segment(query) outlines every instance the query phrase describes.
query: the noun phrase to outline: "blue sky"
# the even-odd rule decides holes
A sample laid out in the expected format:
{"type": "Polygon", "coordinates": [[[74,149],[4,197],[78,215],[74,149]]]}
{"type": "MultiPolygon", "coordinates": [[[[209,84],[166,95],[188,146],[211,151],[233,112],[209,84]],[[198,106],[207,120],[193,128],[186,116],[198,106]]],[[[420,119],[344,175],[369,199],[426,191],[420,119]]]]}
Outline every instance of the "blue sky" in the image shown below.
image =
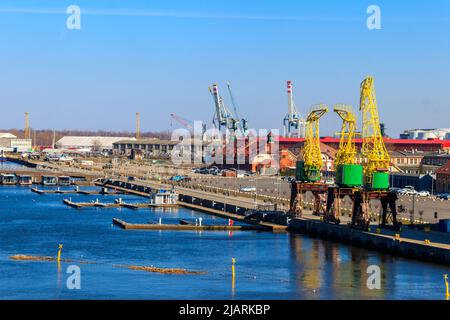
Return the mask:
{"type": "MultiPolygon", "coordinates": [[[[30,111],[31,125],[36,128],[126,130],[134,130],[134,112],[141,112],[141,131],[172,129],[169,113],[174,112],[185,118],[210,122],[213,115],[213,102],[207,90],[211,83],[218,82],[226,101],[225,83],[230,80],[242,115],[256,128],[281,128],[287,105],[285,80],[293,80],[296,105],[304,115],[312,104],[325,103],[331,107],[336,103],[348,103],[357,107],[359,100],[359,84],[366,74],[374,75],[381,120],[385,122],[389,134],[396,136],[405,128],[422,127],[450,127],[450,1],[441,0],[429,1],[303,1],[299,0],[271,1],[244,0],[102,1],[42,1],[0,0],[0,7],[0,80],[1,128],[23,127],[23,112],[30,111]],[[366,29],[366,9],[371,3],[381,7],[382,30],[366,29]],[[73,3],[81,7],[81,30],[67,30],[65,9],[73,3]]],[[[321,134],[331,134],[339,129],[339,120],[333,113],[322,120],[321,134]]]]}

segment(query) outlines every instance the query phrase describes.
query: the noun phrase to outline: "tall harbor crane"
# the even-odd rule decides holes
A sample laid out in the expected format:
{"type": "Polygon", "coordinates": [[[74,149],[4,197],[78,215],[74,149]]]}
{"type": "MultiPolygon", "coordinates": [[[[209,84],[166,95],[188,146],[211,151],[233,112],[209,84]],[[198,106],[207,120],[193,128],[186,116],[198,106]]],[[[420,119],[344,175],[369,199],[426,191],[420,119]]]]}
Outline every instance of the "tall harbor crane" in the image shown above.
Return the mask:
{"type": "Polygon", "coordinates": [[[248,128],[248,121],[245,119],[240,117],[240,114],[234,96],[232,92],[230,83],[228,82],[227,81],[227,86],[234,112],[235,121],[239,122],[237,124],[237,125],[242,134],[246,135],[248,128]]]}
{"type": "Polygon", "coordinates": [[[295,105],[293,97],[293,88],[292,81],[287,81],[288,106],[288,111],[283,121],[284,131],[284,137],[294,137],[305,138],[305,130],[306,124],[305,120],[298,111],[295,105]]]}
{"type": "Polygon", "coordinates": [[[303,153],[304,163],[304,167],[305,177],[307,181],[314,182],[320,180],[320,176],[321,170],[323,164],[321,151],[320,148],[319,121],[324,114],[328,112],[328,108],[324,104],[320,104],[312,107],[310,111],[306,120],[306,135],[303,153]]]}
{"type": "MultiPolygon", "coordinates": [[[[220,96],[218,86],[217,84],[213,84],[211,90],[211,87],[208,88],[213,98],[215,105],[215,113],[213,119],[213,123],[214,127],[221,131],[222,129],[226,129],[230,130],[233,134],[237,133],[244,134],[243,128],[247,128],[247,122],[245,119],[241,119],[236,115],[225,105],[223,97],[220,96]]],[[[231,89],[229,88],[230,96],[231,94],[233,102],[234,98],[231,93],[231,89]]],[[[235,110],[237,111],[237,106],[235,110]]]]}
{"type": "Polygon", "coordinates": [[[389,172],[390,157],[385,146],[381,132],[380,124],[373,77],[369,76],[362,81],[360,88],[360,109],[362,112],[362,138],[363,140],[361,152],[366,159],[364,166],[364,181],[367,188],[374,189],[389,189],[389,172]]]}

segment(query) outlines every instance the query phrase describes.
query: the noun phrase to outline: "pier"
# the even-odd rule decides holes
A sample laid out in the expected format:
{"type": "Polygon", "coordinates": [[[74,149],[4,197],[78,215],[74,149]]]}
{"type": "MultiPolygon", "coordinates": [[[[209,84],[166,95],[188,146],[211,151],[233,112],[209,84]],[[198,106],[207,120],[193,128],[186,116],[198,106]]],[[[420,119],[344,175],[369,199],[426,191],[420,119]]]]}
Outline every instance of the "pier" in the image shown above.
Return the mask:
{"type": "Polygon", "coordinates": [[[247,230],[268,231],[269,229],[262,226],[253,226],[245,225],[239,226],[217,225],[199,225],[167,224],[132,224],[116,218],[113,218],[113,224],[123,229],[128,230],[164,230],[197,231],[242,231],[247,230]]]}
{"type": "Polygon", "coordinates": [[[104,203],[98,201],[86,202],[74,202],[69,199],[63,199],[63,203],[69,206],[77,209],[85,207],[98,207],[107,208],[114,207],[116,208],[121,207],[134,210],[138,209],[149,208],[161,208],[176,207],[179,205],[158,205],[147,202],[139,203],[128,203],[124,202],[104,203]]]}

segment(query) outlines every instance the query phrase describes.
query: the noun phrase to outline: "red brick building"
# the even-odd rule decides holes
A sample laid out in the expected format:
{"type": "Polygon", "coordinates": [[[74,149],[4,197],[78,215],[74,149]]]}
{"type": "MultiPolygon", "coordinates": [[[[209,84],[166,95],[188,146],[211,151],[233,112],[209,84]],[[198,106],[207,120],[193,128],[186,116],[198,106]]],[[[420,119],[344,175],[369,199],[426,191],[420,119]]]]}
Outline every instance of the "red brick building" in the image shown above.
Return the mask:
{"type": "Polygon", "coordinates": [[[438,169],[436,171],[436,191],[439,192],[450,192],[450,161],[438,169]]]}
{"type": "MultiPolygon", "coordinates": [[[[428,152],[437,152],[440,150],[450,150],[450,140],[441,140],[437,139],[431,140],[420,140],[402,139],[398,139],[384,138],[384,140],[386,147],[389,151],[409,151],[413,150],[417,152],[417,151],[428,152]]],[[[279,137],[279,149],[286,149],[298,148],[302,146],[305,139],[301,138],[287,138],[279,137]]],[[[324,137],[319,140],[323,143],[337,150],[339,146],[339,138],[328,137],[324,137]]],[[[359,152],[362,145],[362,139],[355,139],[356,146],[359,152]]]]}

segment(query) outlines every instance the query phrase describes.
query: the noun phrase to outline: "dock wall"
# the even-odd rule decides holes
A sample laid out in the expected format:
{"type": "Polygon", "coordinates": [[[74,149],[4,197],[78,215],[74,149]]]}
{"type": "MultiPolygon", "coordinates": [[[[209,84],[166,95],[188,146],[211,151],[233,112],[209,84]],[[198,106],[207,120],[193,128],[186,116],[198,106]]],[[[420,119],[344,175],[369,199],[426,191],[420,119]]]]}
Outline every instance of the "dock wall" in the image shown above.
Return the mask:
{"type": "Polygon", "coordinates": [[[397,239],[394,237],[360,230],[341,225],[335,225],[307,219],[295,218],[290,221],[288,227],[288,231],[296,232],[314,237],[318,237],[323,239],[336,241],[365,248],[368,249],[419,260],[448,265],[450,265],[450,250],[439,244],[426,244],[422,242],[404,238],[397,239]]]}

